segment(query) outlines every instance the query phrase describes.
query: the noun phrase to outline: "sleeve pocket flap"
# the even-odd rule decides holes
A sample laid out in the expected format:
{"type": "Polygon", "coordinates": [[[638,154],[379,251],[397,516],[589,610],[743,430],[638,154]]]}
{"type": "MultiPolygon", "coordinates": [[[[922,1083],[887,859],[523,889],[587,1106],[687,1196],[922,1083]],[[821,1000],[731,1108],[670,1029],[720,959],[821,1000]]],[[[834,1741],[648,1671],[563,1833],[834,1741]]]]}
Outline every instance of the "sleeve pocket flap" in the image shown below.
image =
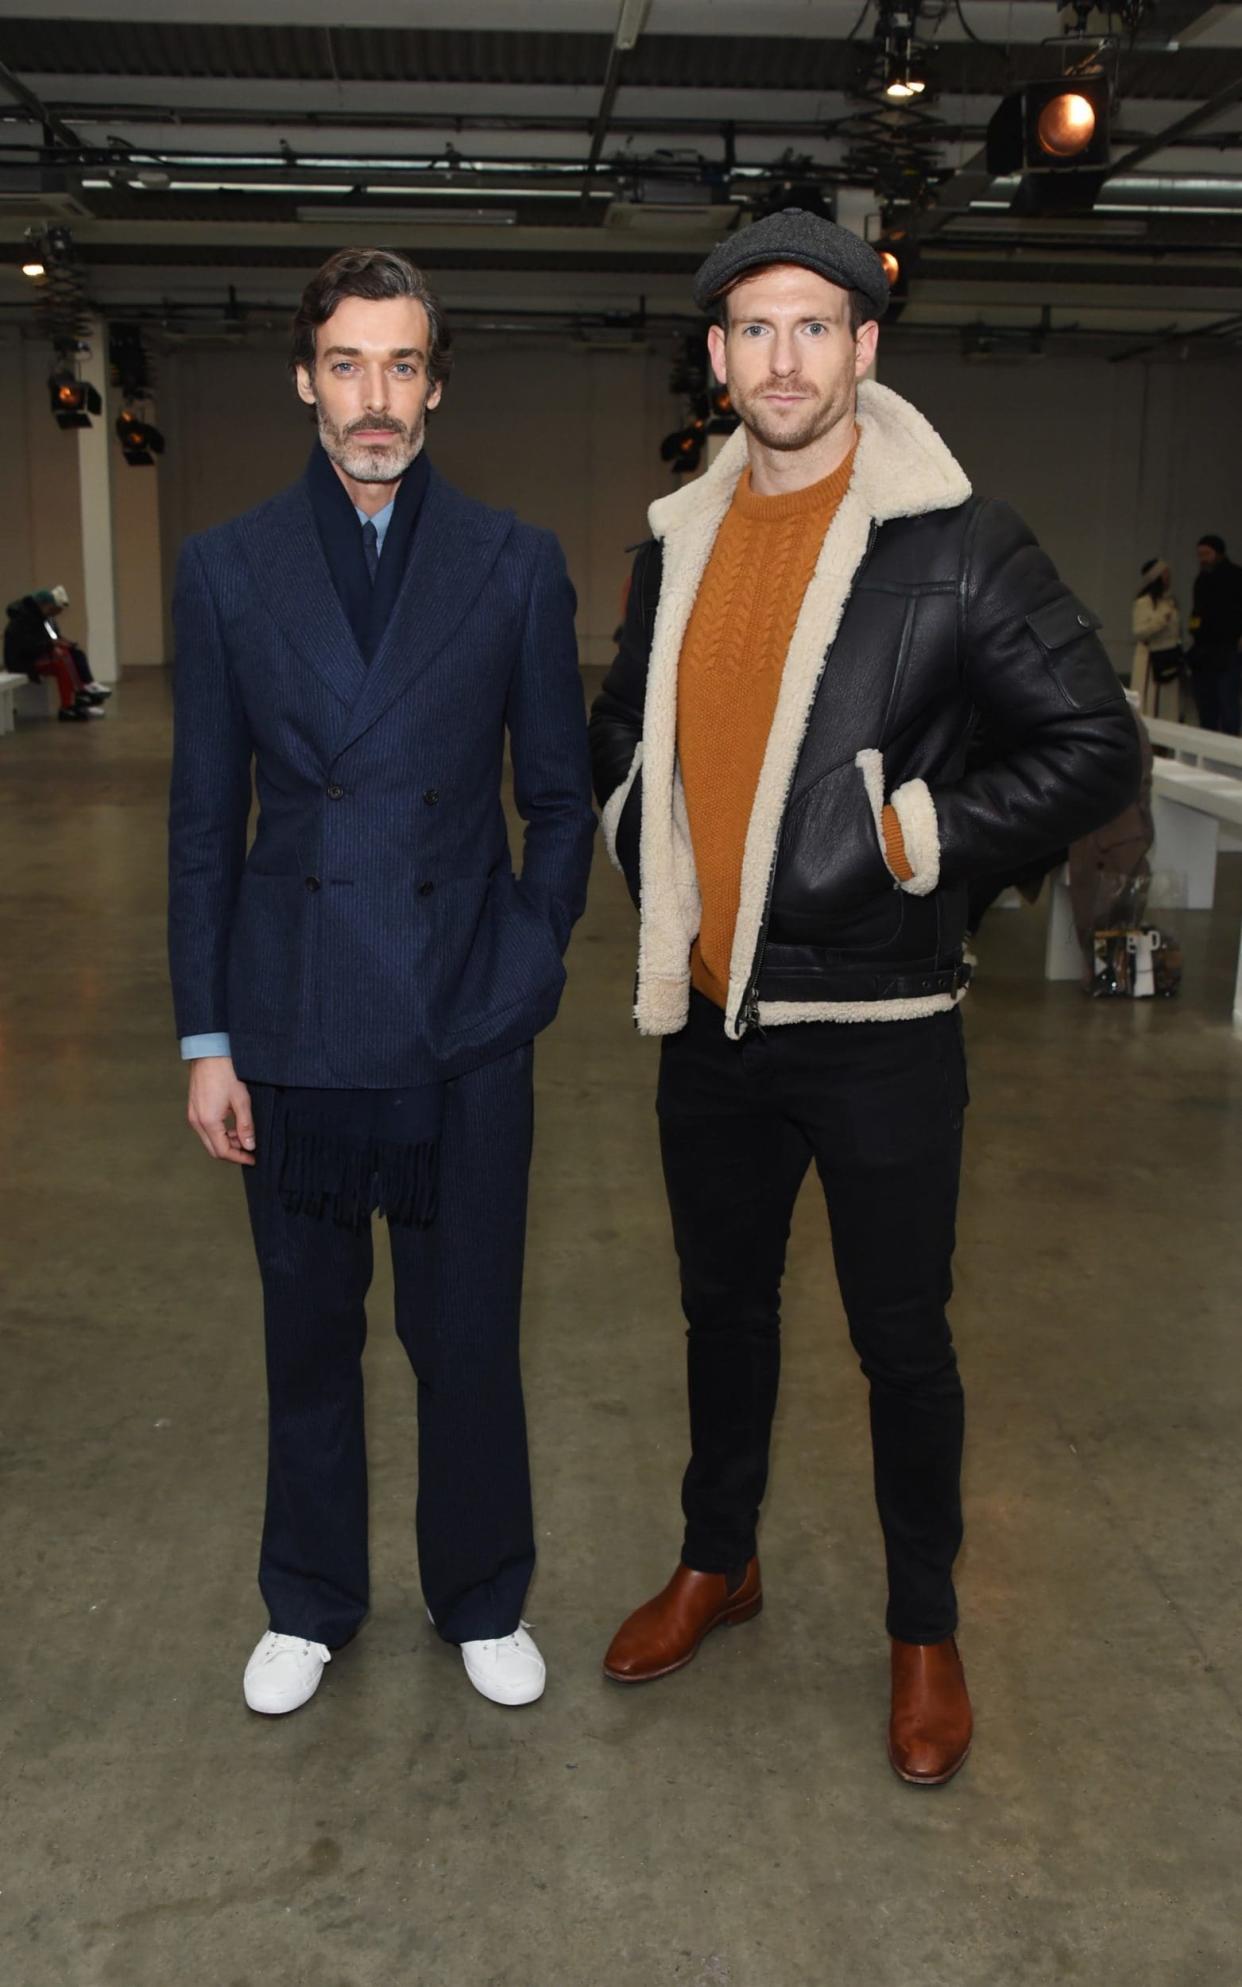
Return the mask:
{"type": "Polygon", "coordinates": [[[1042,647],[1049,652],[1066,646],[1102,626],[1101,618],[1071,595],[1063,595],[1026,616],[1027,623],[1042,647]]]}

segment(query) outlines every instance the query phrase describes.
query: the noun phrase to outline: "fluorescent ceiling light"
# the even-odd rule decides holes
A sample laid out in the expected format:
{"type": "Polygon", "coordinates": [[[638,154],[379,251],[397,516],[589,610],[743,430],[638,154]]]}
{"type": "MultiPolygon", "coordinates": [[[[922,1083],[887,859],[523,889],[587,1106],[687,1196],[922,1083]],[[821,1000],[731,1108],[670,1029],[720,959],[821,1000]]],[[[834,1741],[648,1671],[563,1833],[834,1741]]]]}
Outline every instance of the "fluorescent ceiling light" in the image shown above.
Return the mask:
{"type": "Polygon", "coordinates": [[[652,0],[622,0],[614,40],[615,47],[621,51],[628,51],[634,47],[645,26],[651,8],[652,0]]]}
{"type": "Polygon", "coordinates": [[[386,226],[394,223],[411,226],[462,226],[503,227],[516,225],[516,211],[511,208],[455,208],[447,209],[411,207],[397,210],[369,211],[365,206],[335,206],[298,206],[297,214],[298,221],[313,222],[350,220],[357,222],[381,223],[386,226]]]}
{"type": "Polygon", "coordinates": [[[230,192],[276,194],[299,196],[304,194],[317,195],[347,194],[354,189],[347,183],[273,182],[172,180],[166,190],[173,192],[230,192]]]}
{"type": "MultiPolygon", "coordinates": [[[[546,199],[565,201],[580,198],[577,186],[562,188],[542,188],[514,186],[443,185],[425,180],[416,185],[393,186],[369,185],[365,188],[367,195],[383,198],[396,197],[408,200],[412,195],[423,191],[438,200],[446,197],[473,199],[476,203],[484,192],[498,197],[519,198],[523,200],[546,199]]],[[[614,196],[607,190],[594,189],[589,192],[589,198],[608,201],[614,196]]],[[[574,168],[580,177],[581,168],[574,168]]]]}
{"type": "MultiPolygon", "coordinates": [[[[484,193],[509,198],[567,200],[579,198],[578,186],[556,187],[486,186],[466,183],[450,184],[424,178],[418,184],[365,185],[367,198],[407,200],[423,191],[438,200],[461,199],[477,202],[484,193]]],[[[156,190],[129,180],[135,191],[183,193],[251,193],[292,196],[348,196],[358,191],[357,182],[285,182],[177,179],[156,190]]],[[[83,179],[83,189],[114,191],[114,181],[107,179],[83,179]]],[[[608,189],[589,189],[589,199],[607,201],[614,197],[608,189]]],[[[583,168],[576,164],[569,170],[580,180],[583,168]]]]}
{"type": "Polygon", "coordinates": [[[1242,200],[1236,203],[1201,206],[1186,204],[1163,204],[1143,202],[1108,203],[1097,201],[1093,212],[1132,216],[1140,214],[1180,215],[1201,217],[1242,212],[1242,200]]]}

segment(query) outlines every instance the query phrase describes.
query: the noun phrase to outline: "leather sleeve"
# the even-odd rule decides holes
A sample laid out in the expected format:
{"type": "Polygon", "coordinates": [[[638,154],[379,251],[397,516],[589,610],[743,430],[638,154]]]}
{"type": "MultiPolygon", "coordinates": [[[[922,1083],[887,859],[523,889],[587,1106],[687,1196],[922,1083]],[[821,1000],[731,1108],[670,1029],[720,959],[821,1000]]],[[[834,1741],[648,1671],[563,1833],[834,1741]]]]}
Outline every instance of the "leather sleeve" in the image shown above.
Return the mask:
{"type": "Polygon", "coordinates": [[[942,884],[1026,863],[1101,826],[1134,802],[1141,782],[1137,733],[1122,687],[1098,635],[1099,619],[1069,591],[1023,521],[1005,503],[980,503],[968,531],[959,590],[959,641],[965,688],[999,746],[998,755],[951,788],[933,790],[942,884]]]}
{"type": "Polygon", "coordinates": [[[610,860],[623,872],[633,900],[637,905],[640,885],[641,751],[647,677],[655,615],[662,575],[662,548],[659,540],[650,540],[637,549],[618,650],[591,711],[589,728],[595,793],[603,811],[603,833],[610,860]]]}

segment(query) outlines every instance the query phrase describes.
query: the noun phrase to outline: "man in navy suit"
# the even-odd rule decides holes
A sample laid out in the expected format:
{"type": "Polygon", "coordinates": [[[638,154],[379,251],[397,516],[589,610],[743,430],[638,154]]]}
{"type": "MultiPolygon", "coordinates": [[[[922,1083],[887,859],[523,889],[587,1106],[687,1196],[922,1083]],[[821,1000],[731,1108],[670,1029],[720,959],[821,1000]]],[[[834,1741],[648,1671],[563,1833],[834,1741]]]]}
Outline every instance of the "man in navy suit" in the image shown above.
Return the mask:
{"type": "Polygon", "coordinates": [[[270,1621],[245,1670],[246,1703],[272,1714],[303,1705],[369,1608],[362,1362],[375,1211],[388,1216],[399,1333],[417,1375],[420,1457],[417,1533],[422,1589],[440,1636],[461,1647],[469,1680],[493,1702],[525,1704],[542,1694],[545,1665],[520,1616],[535,1552],[518,1343],[532,1110],[533,1037],[554,1018],[564,982],[563,953],[584,901],[594,826],[572,590],[556,538],[466,498],[436,476],[423,450],[426,415],[440,403],[452,356],[440,304],[413,265],[389,251],[343,250],[306,288],[293,328],[293,377],[319,428],[304,479],[254,511],[185,542],[176,587],[175,741],[170,814],[170,958],[178,1032],[190,1072],[188,1119],[211,1155],[242,1167],[263,1288],[269,1401],[269,1473],[259,1580],[270,1621]],[[525,836],[520,877],[512,873],[501,796],[506,733],[525,836]],[[247,853],[253,770],[259,817],[247,853]]]}

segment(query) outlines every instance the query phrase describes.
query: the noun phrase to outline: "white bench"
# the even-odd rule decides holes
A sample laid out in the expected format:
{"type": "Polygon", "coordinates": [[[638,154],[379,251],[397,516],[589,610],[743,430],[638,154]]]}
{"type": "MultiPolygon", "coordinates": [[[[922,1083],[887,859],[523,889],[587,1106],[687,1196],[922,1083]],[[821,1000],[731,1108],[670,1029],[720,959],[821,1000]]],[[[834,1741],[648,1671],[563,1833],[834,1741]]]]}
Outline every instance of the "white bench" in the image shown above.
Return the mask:
{"type": "MultiPolygon", "coordinates": [[[[1156,759],[1153,770],[1154,869],[1186,876],[1185,909],[1213,908],[1217,856],[1221,846],[1242,848],[1242,779],[1229,771],[1215,772],[1176,760],[1156,759]]],[[[1084,962],[1072,918],[1066,872],[1062,869],[1053,877],[1045,961],[1045,977],[1055,980],[1078,979],[1084,962]]],[[[1234,1021],[1242,1025],[1242,948],[1240,944],[1233,1012],[1234,1021]]],[[[1222,740],[1221,735],[1201,732],[1198,737],[1237,746],[1238,740],[1222,740]]],[[[1242,751],[1237,762],[1242,767],[1242,751]]]]}
{"type": "Polygon", "coordinates": [[[41,677],[37,683],[27,681],[19,688],[16,701],[17,715],[25,719],[39,719],[53,717],[59,707],[58,685],[53,677],[41,677]]]}
{"type": "Polygon", "coordinates": [[[18,690],[28,686],[28,679],[24,676],[0,671],[0,736],[7,735],[15,729],[18,690]]]}
{"type": "Polygon", "coordinates": [[[1169,720],[1145,717],[1143,721],[1154,746],[1173,752],[1179,761],[1193,765],[1226,768],[1242,774],[1242,739],[1169,720]]]}

